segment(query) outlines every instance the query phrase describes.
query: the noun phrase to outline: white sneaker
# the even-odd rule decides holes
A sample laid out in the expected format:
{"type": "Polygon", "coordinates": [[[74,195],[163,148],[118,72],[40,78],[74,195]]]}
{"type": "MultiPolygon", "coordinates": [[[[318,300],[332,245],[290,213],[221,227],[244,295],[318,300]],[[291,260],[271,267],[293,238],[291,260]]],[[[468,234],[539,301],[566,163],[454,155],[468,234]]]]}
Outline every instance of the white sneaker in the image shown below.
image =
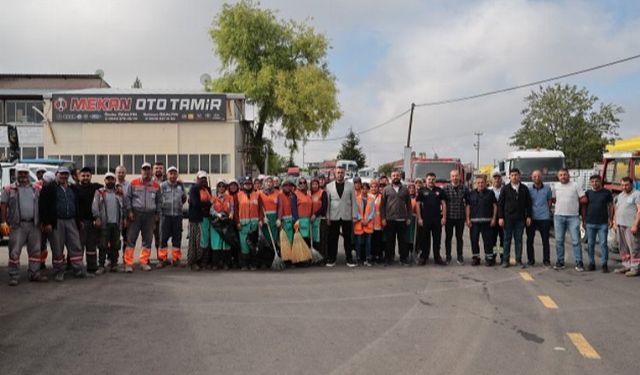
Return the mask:
{"type": "Polygon", "coordinates": [[[331,268],[336,266],[336,263],[335,262],[329,263],[329,262],[324,266],[331,268]]]}
{"type": "Polygon", "coordinates": [[[142,271],[147,272],[152,270],[151,266],[148,264],[141,264],[141,266],[140,266],[142,271]]]}
{"type": "Polygon", "coordinates": [[[133,267],[128,265],[126,266],[125,267],[124,272],[127,273],[133,273],[133,267]]]}
{"type": "Polygon", "coordinates": [[[346,263],[347,267],[352,268],[358,267],[357,266],[357,264],[356,263],[348,262],[346,263]]]}

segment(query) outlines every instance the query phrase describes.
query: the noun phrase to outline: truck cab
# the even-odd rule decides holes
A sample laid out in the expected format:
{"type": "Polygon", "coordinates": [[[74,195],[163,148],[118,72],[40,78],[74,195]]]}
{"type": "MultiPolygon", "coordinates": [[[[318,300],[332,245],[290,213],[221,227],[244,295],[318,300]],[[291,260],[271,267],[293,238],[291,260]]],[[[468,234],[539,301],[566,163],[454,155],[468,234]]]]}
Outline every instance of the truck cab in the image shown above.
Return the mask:
{"type": "Polygon", "coordinates": [[[620,193],[622,190],[620,183],[621,178],[626,176],[631,177],[634,181],[636,189],[640,189],[640,150],[638,151],[631,151],[611,152],[603,154],[603,159],[602,178],[604,186],[615,194],[620,193]]]}
{"type": "Polygon", "coordinates": [[[508,178],[509,171],[515,168],[519,169],[521,174],[521,181],[530,188],[532,184],[531,176],[534,170],[541,170],[543,182],[557,182],[557,172],[562,168],[565,168],[565,156],[562,151],[542,149],[531,149],[529,150],[522,150],[510,152],[505,160],[499,164],[499,170],[501,174],[508,178]]]}
{"type": "Polygon", "coordinates": [[[462,184],[466,184],[470,176],[466,176],[466,170],[464,164],[457,158],[420,158],[412,160],[410,181],[412,181],[418,177],[425,178],[427,173],[431,172],[436,175],[436,185],[441,187],[449,182],[449,178],[451,170],[459,170],[462,184]]]}

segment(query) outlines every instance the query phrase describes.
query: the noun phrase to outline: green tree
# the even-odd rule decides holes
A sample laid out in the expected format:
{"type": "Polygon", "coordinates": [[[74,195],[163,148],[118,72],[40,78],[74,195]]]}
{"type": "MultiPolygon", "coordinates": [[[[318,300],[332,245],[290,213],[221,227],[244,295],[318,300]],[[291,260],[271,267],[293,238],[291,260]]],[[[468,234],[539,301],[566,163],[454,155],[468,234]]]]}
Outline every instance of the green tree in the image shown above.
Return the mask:
{"type": "Polygon", "coordinates": [[[354,160],[357,164],[359,169],[366,165],[366,157],[362,150],[359,146],[360,141],[358,136],[351,130],[350,130],[345,140],[342,144],[341,149],[337,155],[337,159],[354,160]]]}
{"type": "Polygon", "coordinates": [[[391,172],[393,172],[394,168],[394,164],[392,163],[385,163],[387,164],[383,164],[378,167],[378,173],[381,175],[390,176],[391,172]]]}
{"type": "Polygon", "coordinates": [[[264,164],[265,129],[270,129],[272,135],[284,137],[286,146],[293,152],[298,149],[298,142],[317,134],[325,138],[335,121],[341,117],[337,96],[336,80],[329,70],[325,60],[329,44],[326,36],[303,23],[277,19],[273,11],[260,8],[260,4],[251,0],[243,0],[232,5],[225,4],[215,18],[210,33],[216,53],[222,64],[221,77],[213,80],[206,86],[208,90],[222,92],[240,92],[245,94],[248,100],[256,105],[258,110],[257,118],[251,130],[252,143],[251,160],[261,169],[264,164]],[[275,124],[281,125],[276,130],[275,124]]]}
{"type": "Polygon", "coordinates": [[[537,147],[564,151],[567,161],[567,167],[572,168],[589,167],[595,162],[601,160],[607,144],[611,143],[617,136],[620,120],[618,116],[624,112],[622,107],[612,104],[598,103],[599,99],[584,88],[579,89],[575,86],[556,84],[545,88],[541,87],[539,92],[532,91],[525,99],[527,107],[521,111],[523,118],[520,127],[511,138],[511,145],[516,146],[521,149],[537,148],[537,147]]]}

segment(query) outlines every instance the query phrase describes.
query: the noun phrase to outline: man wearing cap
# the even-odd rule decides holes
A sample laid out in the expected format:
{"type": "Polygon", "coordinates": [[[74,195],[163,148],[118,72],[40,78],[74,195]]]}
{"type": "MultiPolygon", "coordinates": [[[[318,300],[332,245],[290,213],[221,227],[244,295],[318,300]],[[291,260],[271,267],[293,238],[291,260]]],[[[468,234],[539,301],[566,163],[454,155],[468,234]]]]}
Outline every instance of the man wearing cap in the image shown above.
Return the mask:
{"type": "Polygon", "coordinates": [[[263,220],[262,231],[265,236],[273,235],[273,240],[275,244],[279,244],[278,227],[277,223],[278,219],[278,212],[280,197],[281,193],[273,188],[273,179],[271,176],[267,176],[264,180],[264,189],[259,192],[259,197],[263,213],[262,212],[263,220]]]}
{"type": "MultiPolygon", "coordinates": [[[[123,165],[118,165],[115,170],[116,180],[116,189],[120,190],[123,196],[127,193],[130,182],[126,180],[127,170],[123,165]]],[[[123,222],[121,237],[122,239],[122,249],[123,255],[126,247],[127,237],[127,232],[126,227],[127,223],[126,218],[123,222]]]]}
{"type": "Polygon", "coordinates": [[[19,264],[22,248],[26,245],[29,259],[28,273],[30,281],[47,281],[47,277],[40,275],[41,256],[40,258],[41,234],[39,226],[38,204],[39,188],[29,183],[29,170],[27,166],[18,164],[16,168],[17,177],[15,182],[3,188],[0,198],[0,227],[3,236],[9,236],[9,262],[8,266],[10,281],[9,286],[17,286],[19,282],[19,264]]]}
{"type": "Polygon", "coordinates": [[[151,246],[155,224],[158,222],[159,218],[161,202],[161,194],[159,182],[152,180],[151,169],[151,164],[144,162],[141,167],[141,177],[133,180],[130,184],[124,198],[125,208],[128,213],[127,245],[124,256],[125,266],[125,272],[129,273],[133,272],[134,254],[135,246],[140,233],[142,237],[142,248],[139,259],[142,271],[150,271],[149,259],[151,254],[151,246]]]}
{"type": "Polygon", "coordinates": [[[47,171],[47,169],[43,167],[38,167],[36,171],[36,176],[38,184],[39,183],[41,183],[44,175],[47,171]]]}
{"type": "Polygon", "coordinates": [[[210,241],[209,233],[210,229],[209,219],[211,204],[211,191],[208,184],[207,173],[203,171],[199,171],[196,176],[196,185],[191,188],[189,192],[189,227],[190,225],[188,256],[188,263],[193,271],[198,271],[207,264],[203,256],[204,249],[208,249],[210,241]]]}
{"type": "Polygon", "coordinates": [[[92,212],[94,219],[94,226],[100,230],[99,245],[99,265],[95,275],[106,273],[108,267],[108,272],[117,272],[117,268],[120,246],[120,236],[126,214],[124,209],[123,194],[121,190],[116,188],[116,177],[114,173],[108,172],[105,176],[105,186],[96,191],[92,205],[92,212]],[[108,256],[109,264],[105,269],[105,263],[108,256]]]}
{"type": "MultiPolygon", "coordinates": [[[[503,248],[504,236],[504,231],[502,227],[497,224],[493,229],[492,237],[491,240],[492,246],[494,249],[494,253],[500,254],[500,261],[502,261],[503,248]]],[[[496,170],[492,174],[492,181],[491,185],[488,189],[493,192],[497,201],[499,201],[500,196],[503,185],[502,176],[500,172],[496,170]]]]}
{"type": "Polygon", "coordinates": [[[95,197],[96,191],[103,187],[100,183],[91,183],[92,175],[92,170],[88,167],[83,167],[79,173],[79,179],[77,189],[79,205],[80,225],[80,235],[81,247],[86,256],[87,272],[94,273],[98,270],[97,253],[97,246],[100,235],[100,230],[94,226],[94,217],[92,211],[93,201],[95,197]]]}
{"type": "Polygon", "coordinates": [[[56,181],[45,186],[42,190],[38,201],[39,215],[44,234],[52,234],[51,243],[53,258],[53,265],[56,281],[63,281],[65,268],[64,249],[66,245],[73,272],[75,277],[88,277],[83,265],[83,255],[78,227],[79,219],[79,201],[76,186],[67,184],[71,172],[65,167],[60,167],[56,174],[56,181]]]}
{"type": "MultiPolygon", "coordinates": [[[[165,164],[161,161],[155,161],[152,167],[153,171],[153,180],[159,184],[160,184],[168,179],[165,173],[165,164]]],[[[161,224],[158,219],[155,225],[154,230],[154,243],[156,250],[157,257],[160,258],[159,252],[161,247],[161,237],[160,230],[161,224]]]]}
{"type": "Polygon", "coordinates": [[[161,195],[161,209],[160,232],[161,236],[160,247],[158,254],[158,262],[157,267],[161,268],[170,263],[168,259],[168,240],[171,238],[173,250],[172,251],[172,261],[174,266],[179,266],[182,255],[181,249],[182,229],[182,208],[187,199],[185,189],[182,183],[178,181],[178,171],[175,166],[171,166],[167,170],[168,179],[160,184],[161,195]]]}
{"type": "Polygon", "coordinates": [[[260,219],[260,206],[258,193],[253,191],[253,185],[251,177],[245,177],[242,182],[242,190],[237,195],[238,202],[237,217],[237,222],[241,249],[240,260],[240,265],[244,271],[249,267],[255,271],[256,266],[251,258],[250,248],[247,242],[247,238],[250,232],[254,231],[257,227],[260,219]]]}

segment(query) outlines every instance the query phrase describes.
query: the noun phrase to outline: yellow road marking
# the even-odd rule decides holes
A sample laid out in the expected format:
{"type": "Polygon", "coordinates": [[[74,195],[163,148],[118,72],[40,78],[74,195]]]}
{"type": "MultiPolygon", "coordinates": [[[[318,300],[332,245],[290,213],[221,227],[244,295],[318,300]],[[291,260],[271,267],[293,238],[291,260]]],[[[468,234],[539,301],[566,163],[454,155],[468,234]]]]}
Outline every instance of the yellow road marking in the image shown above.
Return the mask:
{"type": "Polygon", "coordinates": [[[589,343],[584,336],[580,333],[567,333],[567,334],[572,342],[578,350],[582,356],[588,359],[601,359],[600,355],[596,351],[589,343]]]}
{"type": "Polygon", "coordinates": [[[558,309],[558,306],[553,300],[550,296],[538,296],[538,298],[546,308],[551,309],[558,309]]]}
{"type": "Polygon", "coordinates": [[[521,272],[520,271],[520,276],[521,276],[523,280],[528,281],[534,281],[534,280],[531,274],[525,271],[521,272]]]}

